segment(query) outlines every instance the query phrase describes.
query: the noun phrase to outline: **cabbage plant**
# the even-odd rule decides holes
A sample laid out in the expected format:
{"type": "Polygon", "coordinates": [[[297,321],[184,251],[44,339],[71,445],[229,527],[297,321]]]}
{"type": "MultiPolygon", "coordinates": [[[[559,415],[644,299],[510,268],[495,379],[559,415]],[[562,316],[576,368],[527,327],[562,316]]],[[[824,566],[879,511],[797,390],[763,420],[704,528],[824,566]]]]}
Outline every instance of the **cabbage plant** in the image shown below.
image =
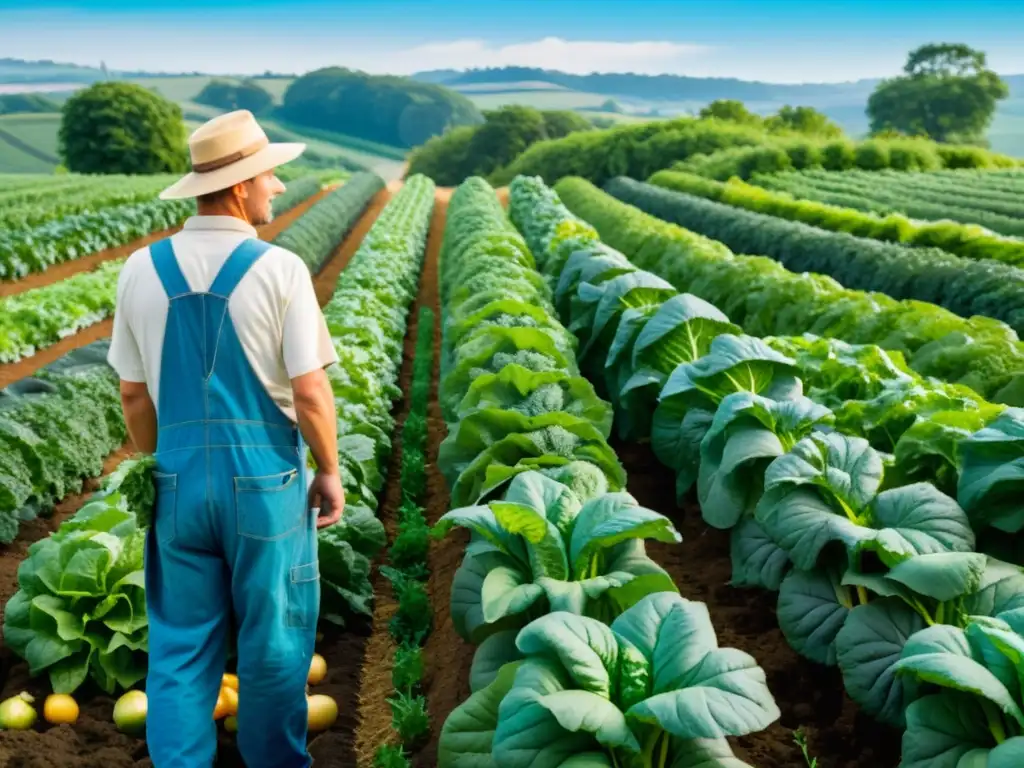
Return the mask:
{"type": "Polygon", "coordinates": [[[599,621],[567,612],[554,612],[533,621],[517,635],[516,646],[526,659],[505,666],[489,686],[476,692],[448,717],[440,738],[438,761],[445,768],[626,768],[750,768],[734,756],[726,738],[764,730],[781,715],[766,685],[765,673],[747,653],[719,646],[706,606],[667,591],[647,595],[607,626],[599,621]]]}
{"type": "MultiPolygon", "coordinates": [[[[471,530],[472,540],[452,586],[451,620],[462,637],[477,645],[499,632],[518,629],[533,618],[558,610],[596,617],[608,622],[645,595],[659,591],[677,591],[669,575],[645,554],[643,539],[653,539],[673,544],[682,540],[669,518],[641,506],[627,493],[607,493],[583,499],[567,486],[534,470],[514,476],[501,499],[482,505],[454,509],[443,516],[436,526],[442,534],[457,526],[471,530]]],[[[474,662],[476,679],[479,683],[481,664],[495,674],[510,647],[508,636],[482,645],[474,662]]]]}

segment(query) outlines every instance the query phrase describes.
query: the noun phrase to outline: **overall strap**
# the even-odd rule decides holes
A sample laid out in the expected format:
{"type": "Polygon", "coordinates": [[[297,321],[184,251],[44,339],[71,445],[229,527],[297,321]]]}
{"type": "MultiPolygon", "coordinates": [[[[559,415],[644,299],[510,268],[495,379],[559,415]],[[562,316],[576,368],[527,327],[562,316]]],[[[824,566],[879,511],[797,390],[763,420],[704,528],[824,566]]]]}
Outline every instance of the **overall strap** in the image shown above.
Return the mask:
{"type": "Polygon", "coordinates": [[[230,255],[220,270],[210,287],[209,293],[223,297],[229,297],[253,264],[271,247],[269,243],[255,238],[250,238],[242,242],[230,255]]]}
{"type": "Polygon", "coordinates": [[[151,258],[155,268],[169,299],[173,299],[177,297],[191,292],[189,285],[182,272],[178,263],[169,237],[153,242],[149,248],[151,258]]]}

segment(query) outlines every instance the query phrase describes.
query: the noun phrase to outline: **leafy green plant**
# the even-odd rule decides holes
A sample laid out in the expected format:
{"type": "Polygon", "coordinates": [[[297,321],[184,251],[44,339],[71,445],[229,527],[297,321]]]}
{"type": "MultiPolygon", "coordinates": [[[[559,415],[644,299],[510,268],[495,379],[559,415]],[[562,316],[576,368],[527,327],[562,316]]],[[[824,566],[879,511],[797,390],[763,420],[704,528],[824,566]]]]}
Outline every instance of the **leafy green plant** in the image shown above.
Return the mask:
{"type": "Polygon", "coordinates": [[[373,768],[407,768],[411,765],[406,755],[402,746],[390,745],[385,744],[378,747],[374,755],[373,768]]]}
{"type": "MultiPolygon", "coordinates": [[[[597,617],[609,621],[648,593],[676,589],[670,577],[645,554],[643,540],[650,538],[674,544],[682,539],[668,518],[642,507],[627,493],[610,493],[582,502],[568,487],[537,472],[527,472],[514,477],[500,501],[450,511],[437,522],[441,531],[458,525],[472,531],[472,542],[454,580],[451,613],[456,630],[467,640],[479,644],[497,632],[514,629],[549,611],[568,611],[597,617]]],[[[510,650],[507,643],[496,642],[479,648],[473,667],[484,665],[494,673],[507,659],[497,655],[510,650]]]]}
{"type": "Polygon", "coordinates": [[[940,692],[925,696],[909,705],[906,715],[907,728],[903,740],[903,764],[932,768],[948,765],[973,763],[998,768],[1018,766],[1024,758],[1024,700],[1021,695],[1020,668],[1023,649],[1021,611],[1012,611],[1001,616],[974,620],[964,628],[938,625],[921,630],[909,639],[895,668],[897,674],[920,682],[940,692]]]}
{"type": "Polygon", "coordinates": [[[430,632],[433,613],[425,587],[420,581],[394,568],[383,566],[380,571],[392,584],[398,600],[398,610],[389,623],[389,629],[394,639],[400,644],[419,645],[430,632]]]}
{"type": "Polygon", "coordinates": [[[810,758],[809,749],[806,737],[802,726],[794,731],[793,737],[794,741],[800,749],[808,768],[817,768],[818,764],[817,758],[810,758]]]}
{"type": "Polygon", "coordinates": [[[430,724],[426,706],[426,699],[421,695],[411,695],[403,691],[397,691],[395,695],[387,699],[392,711],[392,726],[399,735],[403,744],[409,748],[414,748],[422,742],[429,732],[430,724]]]}
{"type": "Polygon", "coordinates": [[[339,522],[317,532],[321,591],[321,618],[344,627],[347,617],[353,615],[372,616],[373,589],[370,581],[371,561],[386,544],[385,527],[369,508],[362,506],[346,507],[345,513],[339,522]]]}
{"type": "Polygon", "coordinates": [[[4,607],[4,637],[6,645],[28,662],[31,676],[46,672],[56,693],[74,693],[89,677],[106,693],[129,688],[145,677],[148,636],[143,570],[144,535],[134,515],[117,493],[90,502],[51,536],[33,544],[18,571],[19,590],[4,607]]]}
{"type": "Polygon", "coordinates": [[[725,738],[764,729],[781,715],[765,684],[765,674],[750,656],[735,649],[719,648],[705,606],[671,593],[652,593],[607,625],[597,620],[560,611],[537,619],[519,633],[516,643],[526,660],[506,665],[490,685],[475,693],[449,716],[439,742],[439,764],[455,766],[479,765],[555,767],[571,756],[584,765],[665,768],[675,765],[746,765],[735,758],[725,738]]]}
{"type": "Polygon", "coordinates": [[[424,666],[422,654],[422,649],[418,646],[402,644],[396,648],[392,670],[392,680],[394,688],[398,691],[411,692],[420,685],[424,672],[424,666]]]}

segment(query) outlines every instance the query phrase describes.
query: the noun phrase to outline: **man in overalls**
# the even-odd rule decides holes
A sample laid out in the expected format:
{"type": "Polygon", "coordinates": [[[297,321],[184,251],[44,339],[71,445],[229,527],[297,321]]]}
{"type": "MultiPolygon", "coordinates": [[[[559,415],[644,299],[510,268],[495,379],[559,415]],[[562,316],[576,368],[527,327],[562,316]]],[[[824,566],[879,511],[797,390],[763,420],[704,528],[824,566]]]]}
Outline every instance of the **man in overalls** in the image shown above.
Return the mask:
{"type": "Polygon", "coordinates": [[[198,768],[214,764],[217,731],[212,715],[225,667],[229,627],[237,629],[239,691],[238,745],[248,768],[302,768],[312,764],[306,748],[307,716],[305,686],[314,644],[320,597],[316,529],[339,521],[344,504],[337,454],[337,425],[332,392],[325,370],[337,357],[306,266],[297,255],[258,240],[256,226],[272,220],[271,200],[285,189],[273,169],[299,156],[304,144],[271,144],[250,112],[242,110],[217,117],[194,132],[189,141],[193,171],[161,194],[162,198],[197,198],[198,215],[188,219],[180,232],[131,254],[120,275],[109,361],[120,377],[124,415],[133,444],[142,452],[156,454],[156,505],[146,548],[145,579],[149,629],[147,741],[154,768],[198,768]],[[307,490],[306,445],[318,470],[307,490]]]}

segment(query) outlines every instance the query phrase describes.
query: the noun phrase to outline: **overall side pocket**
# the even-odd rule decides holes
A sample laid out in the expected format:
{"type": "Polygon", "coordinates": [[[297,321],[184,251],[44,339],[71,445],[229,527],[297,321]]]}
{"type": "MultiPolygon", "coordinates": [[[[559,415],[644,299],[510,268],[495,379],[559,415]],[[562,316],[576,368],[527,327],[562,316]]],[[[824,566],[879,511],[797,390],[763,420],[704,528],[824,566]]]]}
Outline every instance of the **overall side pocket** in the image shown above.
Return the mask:
{"type": "Polygon", "coordinates": [[[318,616],[320,598],[319,585],[320,576],[318,562],[314,562],[293,567],[290,571],[290,576],[287,618],[287,627],[292,628],[300,628],[307,629],[315,626],[318,616]]]}
{"type": "Polygon", "coordinates": [[[152,476],[155,489],[155,501],[153,513],[152,528],[158,544],[169,544],[176,538],[177,506],[177,474],[171,474],[154,471],[152,476]]]}
{"type": "Polygon", "coordinates": [[[306,492],[299,480],[299,470],[292,469],[281,473],[257,477],[238,477],[234,478],[237,532],[239,536],[258,540],[271,541],[283,538],[294,532],[302,525],[306,508],[306,492]]]}

